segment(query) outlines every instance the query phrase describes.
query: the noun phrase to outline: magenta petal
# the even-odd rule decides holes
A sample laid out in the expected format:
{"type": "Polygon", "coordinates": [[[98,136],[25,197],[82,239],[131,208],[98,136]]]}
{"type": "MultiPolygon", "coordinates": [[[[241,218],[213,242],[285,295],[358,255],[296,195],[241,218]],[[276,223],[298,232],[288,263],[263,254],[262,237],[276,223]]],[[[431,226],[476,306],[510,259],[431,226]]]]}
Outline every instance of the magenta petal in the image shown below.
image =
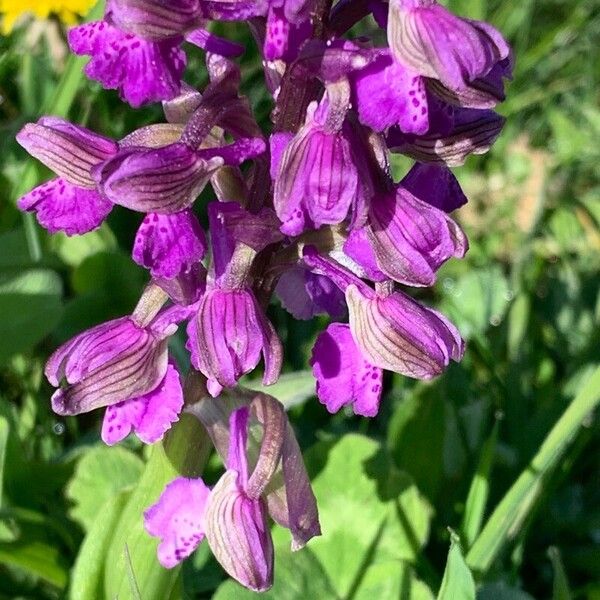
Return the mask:
{"type": "Polygon", "coordinates": [[[144,525],[146,530],[150,535],[160,538],[157,553],[159,561],[165,568],[171,568],[175,566],[192,553],[203,539],[205,534],[204,515],[206,506],[210,491],[201,479],[190,479],[179,477],[166,486],[158,501],[144,512],[144,525]]]}
{"type": "Polygon", "coordinates": [[[55,178],[35,188],[19,200],[17,204],[20,210],[36,213],[39,223],[51,233],[62,231],[69,235],[83,234],[93,230],[100,226],[112,209],[112,203],[94,190],[77,187],[60,178],[55,178]]]}
{"type": "Polygon", "coordinates": [[[107,407],[102,428],[102,439],[107,445],[112,445],[122,440],[133,430],[141,441],[147,444],[151,444],[161,439],[166,431],[179,419],[179,414],[183,406],[183,392],[179,374],[175,366],[171,362],[167,368],[165,376],[156,389],[140,397],[132,399],[107,407]]]}
{"type": "Polygon", "coordinates": [[[354,341],[348,325],[337,323],[329,325],[327,329],[319,335],[313,349],[311,363],[317,383],[317,394],[321,402],[333,413],[337,412],[342,406],[352,404],[355,414],[371,417],[377,415],[382,387],[382,369],[373,365],[365,359],[354,341]]]}
{"type": "Polygon", "coordinates": [[[424,80],[419,74],[394,61],[391,56],[382,56],[373,63],[355,74],[353,80],[359,117],[361,122],[377,131],[382,131],[397,124],[403,132],[419,135],[426,133],[429,128],[429,113],[424,80]]]}
{"type": "Polygon", "coordinates": [[[197,219],[189,209],[181,212],[168,215],[153,213],[146,215],[136,235],[132,256],[135,262],[149,269],[153,277],[173,278],[181,273],[204,257],[206,250],[206,237],[197,219]]]}
{"type": "Polygon", "coordinates": [[[172,99],[180,92],[181,80],[186,61],[185,54],[179,47],[182,38],[174,38],[157,42],[147,41],[131,33],[125,33],[104,21],[99,21],[72,28],[69,32],[69,44],[74,53],[80,55],[91,55],[91,59],[85,69],[86,74],[91,78],[98,81],[107,89],[118,89],[122,97],[135,108],[147,103],[172,99]]]}

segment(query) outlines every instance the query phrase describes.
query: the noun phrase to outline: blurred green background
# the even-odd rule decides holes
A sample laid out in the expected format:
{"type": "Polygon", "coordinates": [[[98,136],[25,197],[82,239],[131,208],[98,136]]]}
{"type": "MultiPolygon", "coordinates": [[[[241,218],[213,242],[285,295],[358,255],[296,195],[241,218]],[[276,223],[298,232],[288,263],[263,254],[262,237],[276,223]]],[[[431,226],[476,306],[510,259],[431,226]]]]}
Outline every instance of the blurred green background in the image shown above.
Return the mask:
{"type": "MultiPolygon", "coordinates": [[[[445,265],[434,288],[418,296],[451,317],[469,343],[465,358],[431,385],[389,375],[381,413],[371,421],[343,412],[331,417],[312,395],[313,383],[306,369],[312,343],[323,322],[297,323],[274,302],[269,311],[286,347],[286,375],[273,393],[288,406],[320,504],[324,536],[292,556],[287,533],[276,528],[276,585],[267,596],[280,599],[422,599],[438,598],[474,598],[472,572],[480,599],[600,599],[600,484],[598,424],[590,411],[599,401],[600,327],[600,60],[600,3],[596,0],[458,0],[449,3],[457,13],[491,21],[513,43],[517,69],[500,112],[507,117],[506,129],[488,156],[470,158],[456,173],[470,201],[456,216],[471,240],[467,258],[445,265]],[[451,537],[460,536],[465,562],[454,542],[444,577],[451,537]]],[[[0,41],[0,598],[143,598],[199,598],[236,599],[254,596],[227,579],[204,545],[182,569],[167,573],[153,558],[155,543],[141,532],[140,509],[152,503],[174,470],[160,445],[148,453],[131,439],[118,448],[104,448],[99,440],[99,412],[75,418],[57,418],[48,408],[51,390],[41,374],[45,360],[57,345],[86,327],[131,311],[148,276],[128,258],[139,216],[117,208],[99,230],[82,237],[48,236],[31,218],[16,211],[15,199],[49,174],[13,140],[21,126],[45,113],[61,115],[117,139],[139,126],[162,120],[158,106],[134,111],[81,75],[84,61],[67,57],[63,25],[54,20],[23,23],[0,41]],[[132,531],[140,533],[124,555],[122,539],[132,531]]],[[[263,89],[260,64],[245,27],[222,29],[250,48],[242,61],[243,85],[266,128],[270,102],[263,89]]],[[[206,82],[201,53],[192,51],[186,79],[197,86],[206,82]]],[[[210,482],[217,477],[221,466],[212,456],[205,475],[210,482]]],[[[174,356],[185,365],[182,334],[173,343],[174,356]]],[[[393,166],[400,177],[409,163],[399,158],[393,166]]]]}

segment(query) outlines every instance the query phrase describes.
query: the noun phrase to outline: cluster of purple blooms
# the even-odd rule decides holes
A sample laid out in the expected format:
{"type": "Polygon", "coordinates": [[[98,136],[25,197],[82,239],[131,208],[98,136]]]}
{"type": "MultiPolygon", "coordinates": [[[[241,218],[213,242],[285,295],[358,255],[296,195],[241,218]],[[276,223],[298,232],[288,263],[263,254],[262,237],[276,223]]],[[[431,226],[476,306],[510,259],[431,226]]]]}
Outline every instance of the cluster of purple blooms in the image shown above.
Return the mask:
{"type": "Polygon", "coordinates": [[[242,584],[258,592],[270,588],[273,576],[273,547],[267,517],[290,529],[295,550],[320,533],[317,509],[296,439],[280,402],[269,396],[232,388],[264,358],[264,384],[276,383],[282,366],[282,343],[264,311],[274,293],[298,320],[328,313],[334,320],[316,339],[311,361],[318,397],[331,413],[350,405],[356,414],[371,417],[378,413],[384,369],[419,379],[432,379],[464,354],[464,343],[455,326],[439,313],[414,300],[398,286],[432,286],[440,266],[451,257],[462,258],[469,247],[464,232],[448,214],[467,201],[449,167],[462,164],[468,155],[486,152],[500,133],[504,120],[491,109],[504,98],[503,79],[511,76],[511,52],[503,37],[489,24],[456,16],[432,0],[304,0],[108,0],[103,20],[70,29],[69,42],[74,53],[91,56],[85,73],[135,107],[161,100],[167,122],[143,127],[116,141],[52,116],[24,126],[17,140],[57,175],[19,200],[20,209],[34,212],[47,231],[81,235],[100,226],[116,204],[144,214],[132,251],[133,260],[150,271],[151,280],[132,314],[91,328],[60,347],[47,362],[46,377],[57,388],[51,402],[59,415],[73,415],[105,407],[102,440],[113,445],[133,431],[146,444],[158,441],[186,409],[180,373],[168,353],[168,340],[184,324],[193,373],[203,376],[207,392],[195,411],[225,462],[226,472],[211,490],[201,479],[177,478],[145,514],[147,532],[159,538],[158,559],[170,568],[191,554],[204,537],[224,569],[242,584]],[[262,53],[266,86],[274,102],[272,134],[267,138],[258,126],[248,100],[239,94],[240,72],[234,60],[245,48],[209,32],[208,21],[247,21],[262,53]],[[209,83],[201,93],[183,82],[187,42],[205,50],[209,83]],[[194,201],[209,182],[216,198],[208,204],[208,239],[193,211],[194,201]],[[399,183],[391,179],[389,152],[402,153],[418,161],[399,183]],[[357,22],[372,17],[373,38],[389,42],[382,48],[369,39],[344,37],[357,22]],[[249,454],[248,439],[251,426],[262,432],[249,454]]]}

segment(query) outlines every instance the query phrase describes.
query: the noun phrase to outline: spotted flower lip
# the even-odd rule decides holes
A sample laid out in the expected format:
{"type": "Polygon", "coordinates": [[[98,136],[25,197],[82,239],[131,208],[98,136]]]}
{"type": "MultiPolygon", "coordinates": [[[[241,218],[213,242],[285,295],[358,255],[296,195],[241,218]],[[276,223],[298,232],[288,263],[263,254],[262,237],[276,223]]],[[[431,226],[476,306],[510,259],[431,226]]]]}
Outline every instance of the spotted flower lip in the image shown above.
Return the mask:
{"type": "Polygon", "coordinates": [[[497,63],[507,58],[510,53],[510,48],[499,32],[487,23],[457,17],[434,0],[390,0],[387,31],[390,48],[399,61],[424,76],[440,80],[449,90],[460,90],[468,87],[471,82],[487,75],[497,63]]]}
{"type": "Polygon", "coordinates": [[[186,55],[180,47],[183,37],[178,37],[165,39],[158,41],[148,41],[132,33],[125,32],[111,24],[106,19],[74,27],[69,30],[68,39],[71,50],[78,55],[90,55],[91,59],[85,68],[86,75],[92,79],[99,81],[105,89],[117,89],[124,100],[134,107],[139,107],[148,103],[172,99],[178,95],[181,88],[181,79],[186,63],[186,55]]]}
{"type": "Polygon", "coordinates": [[[331,414],[337,412],[345,405],[351,405],[355,414],[368,417],[377,415],[382,388],[383,370],[365,359],[353,339],[349,325],[338,323],[332,323],[319,336],[313,348],[310,364],[317,382],[317,396],[331,414]]]}
{"type": "Polygon", "coordinates": [[[182,387],[179,374],[174,363],[169,361],[165,375],[155,389],[143,395],[113,404],[107,407],[103,422],[101,434],[102,440],[108,445],[113,445],[122,440],[132,431],[144,443],[151,444],[161,439],[166,431],[178,420],[184,403],[182,387]]]}
{"type": "Polygon", "coordinates": [[[206,237],[195,215],[189,209],[180,212],[167,215],[152,213],[146,215],[136,235],[132,256],[135,262],[149,269],[153,277],[158,278],[172,279],[184,272],[205,256],[207,246],[206,237]]]}

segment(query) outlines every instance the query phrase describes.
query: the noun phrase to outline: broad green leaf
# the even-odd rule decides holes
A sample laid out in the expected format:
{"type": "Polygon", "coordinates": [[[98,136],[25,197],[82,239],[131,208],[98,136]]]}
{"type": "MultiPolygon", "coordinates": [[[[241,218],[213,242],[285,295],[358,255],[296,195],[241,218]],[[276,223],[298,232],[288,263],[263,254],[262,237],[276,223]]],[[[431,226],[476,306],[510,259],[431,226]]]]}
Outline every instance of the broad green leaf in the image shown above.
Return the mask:
{"type": "Polygon", "coordinates": [[[287,410],[304,402],[315,395],[315,380],[311,371],[300,371],[292,373],[286,373],[280,376],[279,380],[275,384],[267,386],[262,385],[260,381],[246,380],[241,383],[244,387],[271,395],[277,399],[284,405],[287,410]]]}
{"type": "Polygon", "coordinates": [[[139,479],[144,468],[144,464],[139,457],[130,451],[120,446],[113,447],[97,446],[86,452],[78,462],[74,475],[66,489],[66,496],[75,504],[70,511],[70,516],[75,520],[81,523],[85,530],[89,531],[95,521],[103,505],[120,491],[134,486],[139,479]]]}
{"type": "Polygon", "coordinates": [[[415,577],[413,568],[407,563],[403,561],[387,561],[372,563],[366,570],[357,589],[350,597],[354,600],[363,600],[386,599],[390,598],[412,600],[433,600],[434,596],[428,586],[415,577]]]}
{"type": "Polygon", "coordinates": [[[120,515],[129,497],[130,492],[121,492],[112,496],[102,505],[86,535],[80,547],[71,575],[71,582],[68,597],[72,600],[97,600],[103,596],[103,576],[106,554],[120,515]]]}
{"type": "Polygon", "coordinates": [[[441,384],[434,384],[421,385],[410,395],[397,405],[388,427],[387,438],[387,447],[397,467],[411,475],[420,491],[430,499],[434,499],[444,476],[454,478],[460,475],[465,459],[465,453],[459,432],[456,414],[453,404],[447,400],[441,384]]]}
{"type": "Polygon", "coordinates": [[[451,543],[445,570],[441,586],[437,598],[439,600],[475,600],[475,586],[472,574],[466,564],[461,551],[459,539],[453,534],[451,534],[451,543]]]}
{"type": "Polygon", "coordinates": [[[566,573],[564,567],[558,548],[552,547],[547,551],[552,564],[554,574],[552,600],[572,600],[572,595],[570,591],[566,573]]]}
{"type": "Polygon", "coordinates": [[[30,575],[39,578],[62,590],[66,585],[68,576],[66,567],[59,548],[40,541],[18,541],[11,543],[0,543],[0,564],[16,567],[30,575]]]}
{"type": "Polygon", "coordinates": [[[318,560],[311,551],[309,547],[295,553],[290,552],[289,546],[280,546],[275,548],[275,578],[273,587],[267,593],[257,594],[246,589],[232,579],[221,584],[213,596],[213,600],[249,600],[261,598],[276,600],[283,600],[334,599],[339,597],[336,593],[318,560]]]}
{"type": "Polygon", "coordinates": [[[362,577],[366,568],[371,562],[393,560],[416,561],[422,547],[428,538],[431,509],[408,475],[397,470],[382,447],[374,441],[361,435],[349,434],[341,438],[337,443],[321,442],[309,449],[305,457],[319,509],[319,516],[323,535],[310,542],[310,549],[319,560],[339,596],[345,597],[362,577]]]}
{"type": "Polygon", "coordinates": [[[2,252],[0,252],[0,267],[22,267],[31,265],[31,259],[28,250],[24,228],[19,228],[0,235],[0,248],[2,248],[2,252]]]}
{"type": "Polygon", "coordinates": [[[466,17],[471,19],[484,20],[486,16],[486,12],[487,0],[449,0],[448,5],[451,10],[462,17],[466,17]]]}
{"type": "Polygon", "coordinates": [[[139,479],[144,468],[144,463],[137,455],[121,446],[109,447],[98,445],[87,450],[78,461],[74,474],[67,486],[65,492],[68,499],[72,501],[74,505],[70,512],[70,516],[75,520],[79,521],[86,530],[94,523],[101,507],[112,497],[123,490],[133,487],[139,479]]]}
{"type": "Polygon", "coordinates": [[[579,392],[547,436],[536,454],[502,499],[489,518],[467,554],[466,562],[475,573],[485,573],[506,545],[516,538],[545,488],[549,478],[587,417],[600,402],[600,367],[586,380],[579,392]]]}
{"type": "Polygon", "coordinates": [[[491,435],[486,441],[481,451],[479,463],[471,484],[467,498],[461,527],[462,537],[467,547],[469,548],[480,531],[489,494],[490,482],[490,475],[497,443],[499,427],[499,421],[497,420],[494,425],[491,435]]]}
{"type": "Polygon", "coordinates": [[[61,280],[55,272],[47,269],[31,269],[24,271],[13,269],[5,269],[0,272],[0,314],[11,316],[0,320],[0,364],[12,356],[29,349],[39,342],[55,328],[61,317],[63,309],[61,300],[62,290],[61,280]]]}
{"type": "Polygon", "coordinates": [[[89,257],[100,252],[114,251],[117,247],[117,242],[107,223],[103,223],[99,229],[90,232],[84,235],[74,236],[67,236],[61,233],[58,233],[52,236],[49,242],[50,249],[54,250],[59,257],[69,266],[76,267],[89,257]]]}
{"type": "Polygon", "coordinates": [[[387,446],[398,468],[407,471],[415,480],[420,490],[430,498],[435,496],[443,475],[443,453],[446,422],[444,404],[439,392],[439,387],[434,385],[411,395],[398,404],[388,427],[387,446]]]}
{"type": "Polygon", "coordinates": [[[152,448],[149,460],[139,481],[121,515],[107,554],[104,585],[106,599],[135,600],[129,581],[129,569],[134,572],[139,587],[139,591],[143,600],[163,600],[168,597],[177,581],[180,569],[165,570],[157,561],[156,552],[158,541],[147,534],[143,527],[143,511],[156,502],[167,483],[179,475],[190,476],[199,476],[207,459],[210,447],[207,435],[194,416],[184,414],[168,433],[163,442],[155,444],[152,448]],[[125,554],[126,546],[130,557],[130,565],[125,554]]]}

